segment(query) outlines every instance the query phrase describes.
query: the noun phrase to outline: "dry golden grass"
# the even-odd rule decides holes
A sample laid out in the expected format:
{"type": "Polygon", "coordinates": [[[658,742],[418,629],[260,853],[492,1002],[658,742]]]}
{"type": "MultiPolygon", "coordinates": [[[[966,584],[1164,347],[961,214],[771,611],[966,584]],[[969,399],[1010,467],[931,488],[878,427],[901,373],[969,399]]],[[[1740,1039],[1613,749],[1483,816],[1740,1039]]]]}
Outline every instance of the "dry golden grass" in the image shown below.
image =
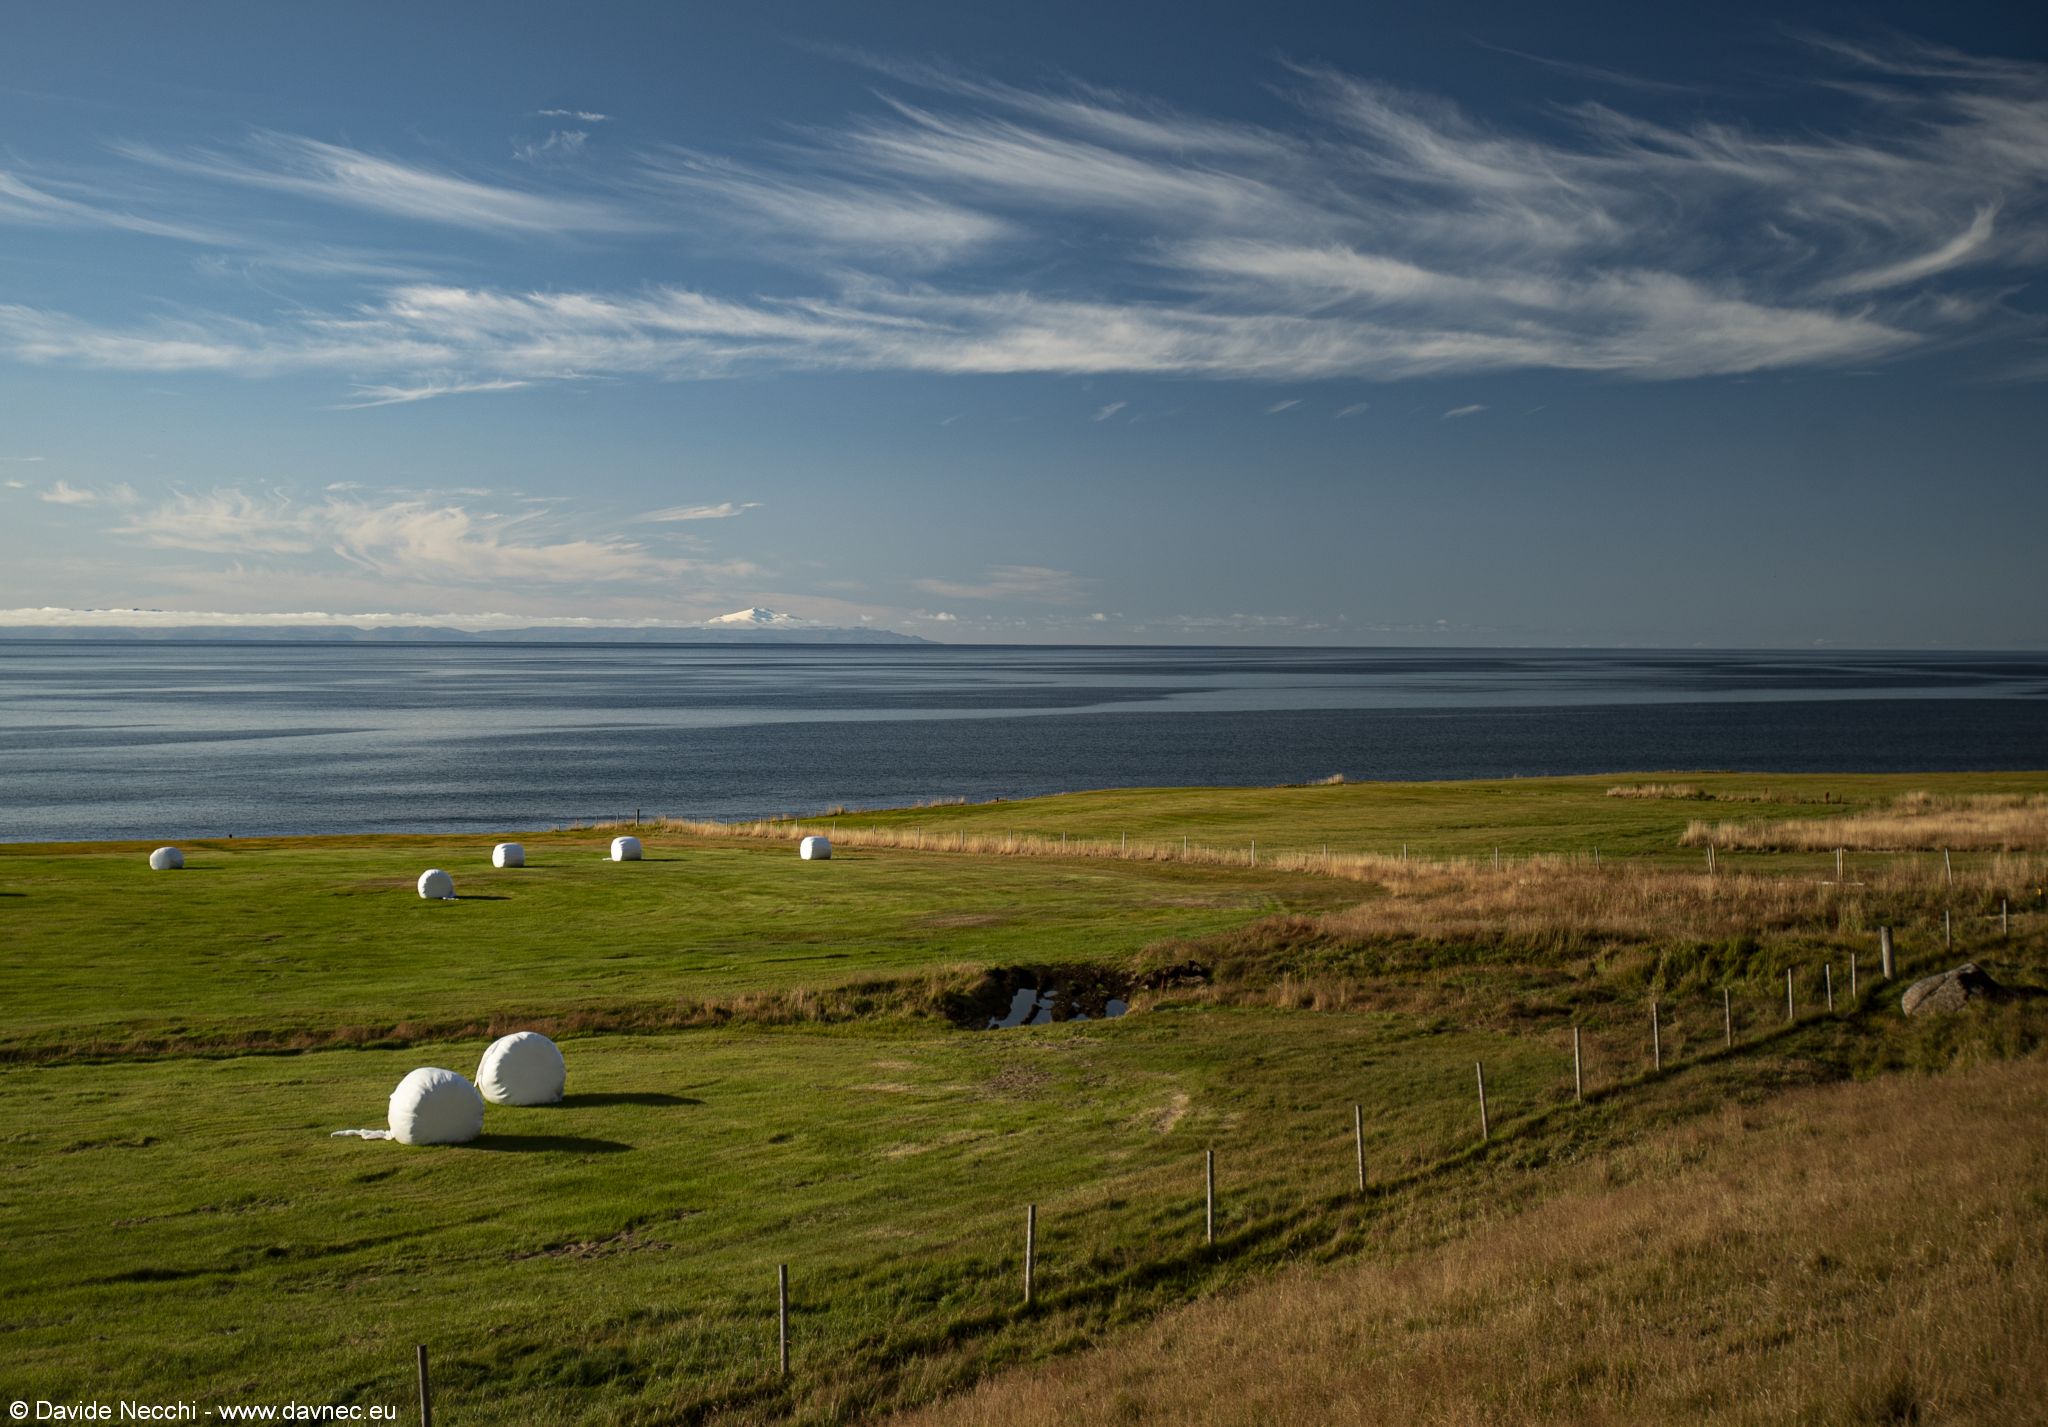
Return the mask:
{"type": "Polygon", "coordinates": [[[1332,1424],[1633,1424],[2040,1423],[2048,1394],[2048,1062],[2038,1057],[1932,1077],[1903,1077],[1789,1093],[1609,1154],[1571,1173],[1557,1194],[1433,1250],[1324,1269],[1300,1270],[1170,1314],[1088,1353],[990,1380],[969,1394],[900,1420],[902,1427],[1073,1427],[1151,1422],[1286,1427],[1332,1424]]]}
{"type": "Polygon", "coordinates": [[[2048,848],[2048,795],[2012,795],[1936,796],[1922,793],[1907,795],[1880,809],[1833,818],[1740,823],[1691,821],[1681,840],[1683,845],[1767,851],[1826,851],[1838,848],[1869,851],[1964,849],[2009,851],[2048,848]]]}
{"type": "MultiPolygon", "coordinates": [[[[1168,861],[1217,866],[1256,866],[1275,870],[1317,873],[1360,880],[1378,880],[1384,868],[1406,866],[1401,858],[1367,855],[1258,851],[1255,846],[1222,848],[1181,840],[1169,841],[1122,838],[1070,838],[1021,833],[998,834],[891,827],[834,827],[830,822],[766,820],[727,823],[665,818],[642,825],[699,837],[761,839],[794,843],[809,835],[827,836],[836,847],[892,849],[988,856],[1094,858],[1155,862],[1168,861]]],[[[636,826],[624,822],[592,824],[596,828],[636,826]]]]}
{"type": "Polygon", "coordinates": [[[1613,798],[1654,799],[1706,800],[1712,796],[1695,784],[1650,783],[1644,784],[1614,786],[1606,790],[1605,796],[1613,798]]]}
{"type": "Polygon", "coordinates": [[[846,828],[776,821],[728,824],[664,820],[663,827],[696,835],[794,840],[811,833],[829,833],[837,845],[999,856],[1094,858],[1260,867],[1326,875],[1370,884],[1375,893],[1353,908],[1304,921],[1314,937],[1354,944],[1375,941],[1450,943],[1564,956],[1605,948],[1804,935],[1833,938],[1874,934],[1878,920],[1892,923],[1918,913],[1939,923],[1942,906],[1997,905],[2048,883],[2048,857],[2000,852],[1945,868],[1940,860],[1876,860],[1850,866],[1846,880],[1770,871],[1682,869],[1656,863],[1566,853],[1512,858],[1429,859],[1367,854],[1270,853],[1136,840],[1065,840],[1025,834],[937,833],[905,828],[846,828]]]}

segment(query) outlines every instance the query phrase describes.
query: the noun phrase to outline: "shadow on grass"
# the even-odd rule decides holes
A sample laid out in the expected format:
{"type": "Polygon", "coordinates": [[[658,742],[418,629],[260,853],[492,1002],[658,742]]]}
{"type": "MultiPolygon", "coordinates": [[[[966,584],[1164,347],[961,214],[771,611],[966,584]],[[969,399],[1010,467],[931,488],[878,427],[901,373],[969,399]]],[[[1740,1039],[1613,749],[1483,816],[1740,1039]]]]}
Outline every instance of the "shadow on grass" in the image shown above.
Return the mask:
{"type": "Polygon", "coordinates": [[[515,1135],[489,1134],[469,1143],[468,1148],[475,1150],[520,1153],[550,1152],[584,1154],[616,1153],[631,1151],[634,1146],[618,1141],[576,1136],[556,1135],[515,1135]]]}
{"type": "Polygon", "coordinates": [[[500,894],[460,894],[448,900],[466,901],[511,900],[507,896],[500,894]]]}
{"type": "Polygon", "coordinates": [[[662,1092],[595,1092],[578,1094],[565,1094],[558,1104],[566,1108],[630,1105],[643,1106],[697,1106],[706,1103],[701,1099],[662,1092]]]}

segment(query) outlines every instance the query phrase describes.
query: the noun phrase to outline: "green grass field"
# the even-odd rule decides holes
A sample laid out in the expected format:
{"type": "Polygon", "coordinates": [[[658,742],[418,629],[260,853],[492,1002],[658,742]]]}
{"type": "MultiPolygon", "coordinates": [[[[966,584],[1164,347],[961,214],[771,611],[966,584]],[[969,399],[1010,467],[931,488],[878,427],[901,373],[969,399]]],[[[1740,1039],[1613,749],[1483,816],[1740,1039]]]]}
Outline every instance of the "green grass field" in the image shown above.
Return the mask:
{"type": "MultiPolygon", "coordinates": [[[[0,1239],[9,1250],[0,1393],[63,1400],[409,1404],[414,1344],[433,1354],[440,1423],[833,1422],[938,1400],[1004,1369],[1066,1354],[1281,1267],[1422,1253],[1562,1191],[1560,1171],[1797,1085],[2030,1053],[2044,1033],[2034,1000],[1938,1023],[1904,1022],[1866,966],[1860,997],[1818,1004],[1818,962],[1869,940],[1833,892],[1789,922],[1779,901],[1740,945],[1671,935],[1631,941],[1586,925],[1420,943],[1344,928],[1361,900],[1398,922],[1406,899],[1449,895],[1262,868],[861,849],[807,865],[785,844],[649,832],[646,863],[609,864],[599,832],[528,835],[529,869],[492,872],[488,839],[360,838],[189,844],[186,872],[150,874],[141,845],[0,846],[0,1239]],[[331,1129],[381,1124],[387,1092],[415,1064],[472,1072],[489,1035],[539,1021],[558,1032],[570,1065],[569,1101],[539,1110],[492,1107],[475,1146],[424,1149],[330,1137],[331,1129]],[[1130,1017],[992,1032],[961,1030],[940,1007],[989,965],[1146,965],[1203,956],[1232,974],[1146,993],[1130,1017]],[[792,1270],[793,1372],[775,1374],[774,1268],[792,1270]],[[1018,1305],[1024,1205],[1039,1206],[1038,1304],[1018,1305]],[[1304,949],[1360,994],[1325,1003],[1296,980],[1304,949]],[[464,901],[422,903],[411,882],[429,864],[453,871],[464,901]],[[1217,1245],[1203,1245],[1202,1152],[1218,1158],[1217,1245]],[[1570,1026],[1586,1029],[1589,1104],[1572,1104],[1570,1026]],[[1662,1074],[1650,1070],[1644,990],[1661,996],[1662,1074]],[[1370,1191],[1356,1190],[1352,1104],[1364,1106],[1370,1191]],[[1479,1142],[1473,1062],[1485,1062],[1493,1139],[1479,1142]],[[1721,1047],[1721,986],[1733,990],[1738,1044],[1721,1047]],[[1799,1018],[1783,1019],[1783,967],[1800,975],[1799,1018]]],[[[1573,827],[1660,860],[1698,805],[1603,798],[1613,780],[1435,787],[1456,837],[1485,840],[1480,811],[1497,798],[1528,849],[1573,827]]],[[[1101,795],[1215,827],[1305,824],[1362,842],[1428,824],[1429,786],[1101,795]]],[[[1971,920],[1955,953],[1926,942],[1940,883],[1915,884],[1909,971],[1977,954],[2010,983],[2048,988],[2048,918],[2028,911],[2005,933],[1971,920]]],[[[1846,803],[1703,806],[1714,817],[1841,813],[1898,791],[1866,780],[1831,780],[1846,803]]],[[[1007,816],[1021,827],[1073,824],[1067,799],[901,815],[1007,816]]],[[[1935,791],[2039,791],[2048,778],[1902,780],[1935,791]]],[[[1804,888],[1812,858],[1757,858],[1804,888]]],[[[1973,907],[2001,886],[1976,870],[1973,907]]]]}

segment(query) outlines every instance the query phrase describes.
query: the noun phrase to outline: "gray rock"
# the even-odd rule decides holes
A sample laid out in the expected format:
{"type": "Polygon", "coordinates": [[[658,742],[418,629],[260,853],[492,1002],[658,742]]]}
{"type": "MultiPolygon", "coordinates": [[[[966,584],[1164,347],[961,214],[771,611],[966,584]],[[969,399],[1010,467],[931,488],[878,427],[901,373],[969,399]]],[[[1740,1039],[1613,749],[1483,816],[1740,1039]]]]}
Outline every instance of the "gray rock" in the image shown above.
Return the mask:
{"type": "Polygon", "coordinates": [[[2005,989],[1975,963],[1966,963],[1958,968],[1919,980],[1907,988],[1902,997],[1902,1010],[1909,1016],[1965,1009],[1970,1002],[1982,998],[1996,999],[2005,989]]]}

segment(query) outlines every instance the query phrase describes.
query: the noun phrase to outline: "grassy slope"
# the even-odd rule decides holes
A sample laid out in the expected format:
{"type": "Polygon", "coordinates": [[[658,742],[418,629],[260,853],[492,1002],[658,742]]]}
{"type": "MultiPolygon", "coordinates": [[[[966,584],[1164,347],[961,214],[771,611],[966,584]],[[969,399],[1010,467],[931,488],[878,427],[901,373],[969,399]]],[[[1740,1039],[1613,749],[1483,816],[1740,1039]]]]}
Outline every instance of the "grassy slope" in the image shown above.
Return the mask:
{"type": "MultiPolygon", "coordinates": [[[[1313,1015],[1283,983],[1272,998],[1187,992],[1122,1021],[970,1036],[927,1015],[568,1040],[575,1103],[551,1110],[493,1111],[478,1147],[435,1151],[327,1139],[327,1128],[377,1123],[388,1087],[415,1063],[472,1069],[483,1034],[435,1044],[419,1021],[573,1002],[646,1004],[978,962],[1116,958],[1155,938],[1237,927],[1262,911],[1356,902],[1358,884],[1206,866],[877,852],[811,867],[761,844],[649,843],[656,862],[616,868],[588,834],[528,839],[536,874],[489,874],[475,845],[423,839],[314,840],[196,848],[190,872],[151,876],[134,849],[0,849],[12,945],[0,978],[0,1037],[15,1047],[97,1046],[108,1064],[17,1064],[0,1071],[0,1239],[9,1245],[11,1312],[0,1320],[0,1354],[46,1396],[174,1389],[229,1398],[402,1401],[412,1342],[432,1344],[451,1419],[641,1423],[685,1419],[829,1421],[931,1399],[1006,1365],[1084,1345],[1190,1297],[1288,1261],[1439,1244],[1561,1187],[1557,1169],[1796,1084],[2038,1041],[2032,1011],[1905,1026],[1877,998],[1784,1029],[1771,1008],[1770,945],[1752,955],[1742,1047],[1718,1053],[1718,962],[1690,942],[1656,950],[1666,960],[1667,1074],[1643,1076],[1644,955],[1590,954],[1541,938],[1379,951],[1331,942],[1316,952],[1371,971],[1372,1009],[1313,1015]],[[211,1060],[122,1045],[118,1029],[146,1023],[233,1032],[286,1018],[316,1026],[413,1024],[410,1046],[211,1060]],[[797,1283],[798,1374],[786,1385],[769,1373],[773,1264],[786,1260],[797,1283]],[[1042,1205],[1041,1308],[1014,1312],[1020,1205],[1042,1205]],[[507,900],[428,905],[411,895],[411,875],[431,861],[453,866],[463,891],[509,889],[507,900]],[[1223,1192],[1218,1252],[1200,1249],[1199,1154],[1218,1149],[1223,1192]],[[1588,1022],[1594,1104],[1569,1106],[1569,1018],[1588,1022]],[[1367,1104],[1374,1193],[1350,1191],[1352,1101],[1367,1104]],[[1486,1059],[1497,1139],[1475,1148],[1470,1064],[1486,1059]]],[[[2048,943],[2033,920],[1995,945],[2001,969],[2042,981],[2048,943]]],[[[1438,790],[1451,810],[1488,795],[1454,784],[1438,790]]]]}
{"type": "Polygon", "coordinates": [[[1686,773],[1431,783],[1397,782],[1262,788],[1108,790],[1013,802],[956,805],[839,815],[840,827],[922,828],[931,832],[1010,833],[1159,842],[1243,849],[1252,839],[1271,852],[1393,853],[1406,843],[1417,857],[1479,857],[1499,847],[1505,855],[1590,851],[1695,863],[1699,854],[1678,849],[1678,839],[1691,819],[1824,817],[1880,804],[1908,791],[2030,793],[2048,791],[2048,773],[1875,775],[1686,773]],[[1765,803],[1607,797],[1610,787],[1647,782],[1679,782],[1726,796],[1767,791],[1788,801],[1765,803]]]}
{"type": "Polygon", "coordinates": [[[1286,1427],[1342,1423],[1713,1424],[2038,1423],[2048,1395],[2048,1062],[2039,1057],[1965,1072],[1794,1092],[1763,1105],[1731,1107],[1568,1171],[1555,1198],[1506,1213],[1454,1243],[1275,1279],[1168,1315],[1097,1352],[991,1380],[970,1395],[906,1419],[903,1427],[1060,1427],[1147,1422],[1286,1427]]]}

